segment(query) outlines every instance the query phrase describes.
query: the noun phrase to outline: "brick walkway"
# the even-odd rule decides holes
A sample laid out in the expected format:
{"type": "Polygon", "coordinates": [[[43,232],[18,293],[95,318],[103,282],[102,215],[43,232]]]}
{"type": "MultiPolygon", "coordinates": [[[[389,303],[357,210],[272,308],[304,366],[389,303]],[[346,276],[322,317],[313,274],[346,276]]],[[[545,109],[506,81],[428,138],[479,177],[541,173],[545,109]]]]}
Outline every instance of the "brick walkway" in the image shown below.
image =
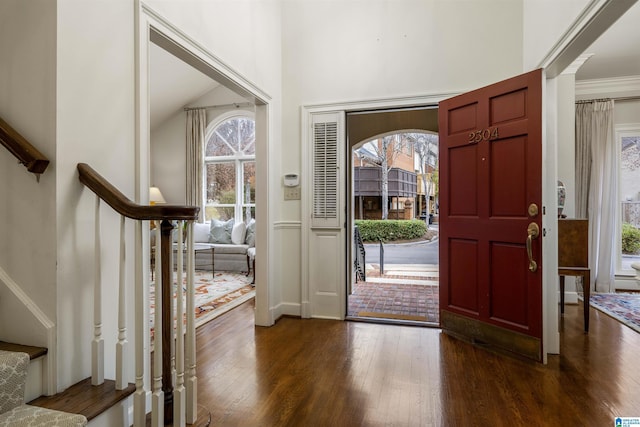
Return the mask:
{"type": "Polygon", "coordinates": [[[353,292],[348,299],[348,316],[355,318],[375,318],[431,324],[439,324],[438,295],[439,270],[437,265],[386,265],[384,275],[380,276],[379,265],[375,264],[367,264],[367,281],[354,284],[353,292]]]}

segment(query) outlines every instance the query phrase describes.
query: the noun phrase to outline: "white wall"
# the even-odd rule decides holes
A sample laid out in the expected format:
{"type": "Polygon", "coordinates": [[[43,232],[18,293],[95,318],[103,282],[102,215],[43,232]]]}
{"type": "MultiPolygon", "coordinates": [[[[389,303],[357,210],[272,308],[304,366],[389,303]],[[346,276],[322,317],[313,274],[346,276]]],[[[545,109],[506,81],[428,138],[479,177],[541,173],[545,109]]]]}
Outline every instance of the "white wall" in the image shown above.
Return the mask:
{"type": "Polygon", "coordinates": [[[567,195],[563,212],[569,218],[575,218],[575,111],[575,74],[563,74],[557,78],[558,92],[558,137],[557,150],[558,180],[562,181],[565,186],[567,195]]]}
{"type": "Polygon", "coordinates": [[[217,57],[236,71],[275,98],[280,92],[280,0],[250,0],[246,1],[224,0],[213,1],[203,0],[192,0],[188,2],[160,0],[144,0],[145,3],[204,46],[217,57]]]}
{"type": "MultiPolygon", "coordinates": [[[[92,335],[93,299],[94,195],[78,182],[77,162],[88,163],[129,198],[134,199],[135,168],[134,133],[134,9],[130,0],[97,1],[58,0],[57,65],[57,147],[56,190],[58,267],[56,280],[58,284],[57,294],[59,355],[58,360],[59,387],[63,388],[88,376],[90,347],[92,335]]],[[[102,206],[102,227],[103,265],[102,270],[104,307],[117,307],[115,296],[118,280],[118,267],[119,217],[110,208],[102,206]]],[[[116,310],[104,308],[103,313],[105,319],[103,331],[107,358],[112,354],[116,335],[116,310]]],[[[131,248],[127,261],[129,283],[133,283],[133,251],[131,248]]],[[[133,248],[133,223],[128,223],[128,247],[133,248]]],[[[134,340],[130,330],[129,337],[132,351],[134,340]]],[[[133,319],[132,303],[129,308],[129,318],[133,319]]],[[[105,376],[113,377],[108,365],[105,376]]],[[[132,286],[128,301],[133,301],[132,286]]]]}
{"type": "Polygon", "coordinates": [[[528,71],[537,68],[543,59],[591,0],[523,0],[523,70],[528,71]]]}
{"type": "Polygon", "coordinates": [[[636,101],[632,101],[620,102],[615,103],[614,118],[614,125],[627,124],[640,123],[640,100],[636,101]]]}
{"type": "Polygon", "coordinates": [[[159,188],[168,204],[184,204],[186,200],[186,143],[185,138],[186,129],[185,125],[186,115],[184,111],[179,111],[157,127],[151,134],[151,145],[150,149],[151,159],[151,185],[159,188]]]}
{"type": "MultiPolygon", "coordinates": [[[[56,148],[55,74],[56,12],[55,3],[47,0],[24,1],[20,0],[2,0],[0,4],[0,65],[0,116],[29,141],[52,162],[39,181],[4,148],[0,146],[0,244],[0,266],[52,321],[56,316],[56,223],[55,194],[57,161],[56,148]]],[[[48,345],[42,337],[34,336],[28,328],[32,323],[21,321],[27,312],[10,298],[4,284],[0,282],[0,339],[35,345],[48,345]]]]}

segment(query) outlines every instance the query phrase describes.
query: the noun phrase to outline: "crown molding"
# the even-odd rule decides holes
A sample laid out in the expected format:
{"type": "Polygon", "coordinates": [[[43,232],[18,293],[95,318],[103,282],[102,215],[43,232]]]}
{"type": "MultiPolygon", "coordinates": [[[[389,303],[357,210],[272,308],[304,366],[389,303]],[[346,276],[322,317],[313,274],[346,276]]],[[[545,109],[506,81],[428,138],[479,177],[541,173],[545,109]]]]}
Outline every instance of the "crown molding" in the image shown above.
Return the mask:
{"type": "Polygon", "coordinates": [[[640,94],[640,76],[628,76],[626,77],[619,77],[604,79],[595,79],[576,81],[575,88],[575,93],[576,97],[587,96],[605,96],[609,94],[624,94],[628,96],[640,94]]]}

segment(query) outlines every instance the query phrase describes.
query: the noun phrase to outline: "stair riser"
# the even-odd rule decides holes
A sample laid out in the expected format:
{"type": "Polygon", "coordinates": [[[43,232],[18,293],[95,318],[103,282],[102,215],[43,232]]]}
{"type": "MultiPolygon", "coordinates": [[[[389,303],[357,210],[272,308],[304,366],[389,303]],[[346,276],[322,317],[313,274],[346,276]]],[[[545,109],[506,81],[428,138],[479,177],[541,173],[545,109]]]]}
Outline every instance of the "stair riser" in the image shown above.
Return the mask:
{"type": "Polygon", "coordinates": [[[27,377],[25,389],[25,402],[29,402],[38,397],[43,396],[43,371],[44,357],[40,357],[30,361],[27,372],[27,377]]]}
{"type": "Polygon", "coordinates": [[[119,402],[107,410],[88,422],[87,426],[94,427],[132,426],[132,410],[133,400],[131,395],[129,397],[119,402]]]}

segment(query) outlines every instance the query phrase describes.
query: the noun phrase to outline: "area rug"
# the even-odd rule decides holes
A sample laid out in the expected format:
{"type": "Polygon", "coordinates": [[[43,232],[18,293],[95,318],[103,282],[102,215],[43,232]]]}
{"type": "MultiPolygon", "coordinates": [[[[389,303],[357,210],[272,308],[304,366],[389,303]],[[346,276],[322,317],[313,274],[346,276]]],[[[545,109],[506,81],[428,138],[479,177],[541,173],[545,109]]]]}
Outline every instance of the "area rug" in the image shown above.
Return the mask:
{"type": "Polygon", "coordinates": [[[624,324],[640,333],[640,294],[606,293],[599,293],[590,295],[590,305],[624,324]]]}
{"type": "MultiPolygon", "coordinates": [[[[197,271],[194,278],[195,286],[195,306],[196,328],[232,309],[255,296],[255,288],[251,285],[252,277],[247,277],[244,273],[223,271],[216,272],[213,278],[211,272],[203,271],[197,271]]],[[[152,281],[150,292],[150,315],[151,339],[153,339],[154,333],[155,291],[155,283],[152,281]]],[[[184,305],[186,308],[186,276],[182,288],[185,299],[184,305]]],[[[175,287],[174,282],[174,310],[176,306],[175,287]]]]}

